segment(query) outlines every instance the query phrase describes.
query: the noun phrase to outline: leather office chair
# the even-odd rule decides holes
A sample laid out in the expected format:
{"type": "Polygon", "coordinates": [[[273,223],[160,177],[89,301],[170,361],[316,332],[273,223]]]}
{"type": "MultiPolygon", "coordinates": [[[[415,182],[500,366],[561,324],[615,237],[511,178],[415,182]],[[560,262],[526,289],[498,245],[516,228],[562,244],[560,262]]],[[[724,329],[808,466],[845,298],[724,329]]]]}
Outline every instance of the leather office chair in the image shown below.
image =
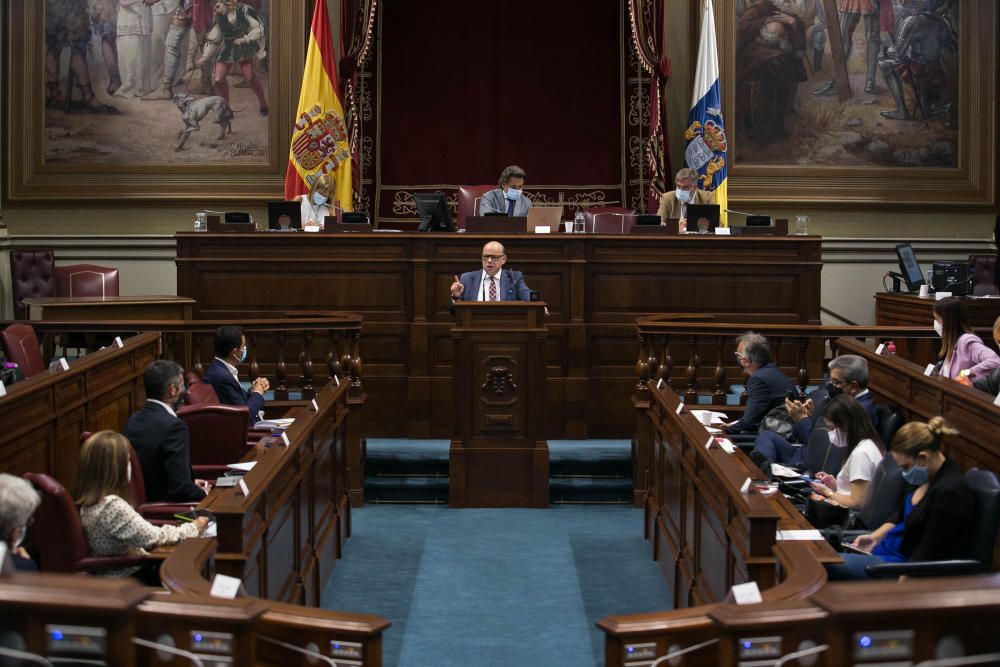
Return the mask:
{"type": "Polygon", "coordinates": [[[207,405],[219,405],[219,399],[212,385],[199,381],[191,382],[186,377],[187,387],[182,396],[184,406],[207,405]]]}
{"type": "Polygon", "coordinates": [[[33,327],[28,324],[17,323],[9,326],[0,333],[8,360],[17,363],[25,377],[29,378],[45,371],[46,369],[41,353],[39,343],[33,327]]]}
{"type": "Polygon", "coordinates": [[[970,266],[971,264],[973,296],[995,296],[1000,294],[996,282],[996,255],[969,255],[970,266]]]}
{"type": "Polygon", "coordinates": [[[138,556],[91,556],[76,507],[66,489],[57,481],[47,475],[38,473],[27,473],[23,476],[40,494],[41,502],[34,516],[33,533],[39,549],[39,566],[42,571],[59,572],[90,572],[127,567],[141,564],[144,559],[138,556]]]}
{"type": "Polygon", "coordinates": [[[214,479],[224,474],[228,469],[226,465],[239,462],[247,452],[247,426],[249,419],[248,407],[239,406],[200,404],[181,407],[177,412],[178,416],[188,427],[190,435],[190,454],[192,471],[196,478],[214,479]]]}
{"type": "Polygon", "coordinates": [[[11,277],[11,286],[15,319],[27,319],[27,308],[23,303],[23,299],[27,297],[49,297],[54,295],[54,255],[52,249],[26,249],[10,251],[11,277]]]}
{"type": "Polygon", "coordinates": [[[636,215],[632,209],[617,207],[606,206],[583,209],[586,231],[590,233],[605,234],[627,234],[635,223],[636,215]]]}
{"type": "Polygon", "coordinates": [[[55,296],[68,297],[96,297],[119,296],[119,269],[89,264],[77,264],[55,268],[55,296]]]}
{"type": "Polygon", "coordinates": [[[993,472],[972,468],[966,472],[965,477],[974,495],[975,503],[969,536],[969,545],[968,552],[972,558],[941,561],[924,561],[893,563],[884,563],[868,566],[866,570],[869,576],[877,578],[904,576],[953,576],[983,573],[988,573],[991,568],[994,544],[1000,524],[1000,482],[993,472]]]}
{"type": "Polygon", "coordinates": [[[201,377],[196,373],[192,371],[186,371],[184,374],[184,380],[187,387],[189,387],[193,385],[202,383],[201,377]]]}
{"type": "Polygon", "coordinates": [[[480,185],[476,186],[460,186],[458,194],[458,203],[456,224],[458,229],[465,229],[465,218],[469,216],[476,216],[480,215],[479,206],[479,201],[485,193],[497,187],[496,185],[480,185]]]}
{"type": "Polygon", "coordinates": [[[884,446],[887,448],[891,445],[891,441],[904,422],[903,418],[890,407],[882,405],[877,405],[876,408],[877,419],[876,430],[884,446]]]}

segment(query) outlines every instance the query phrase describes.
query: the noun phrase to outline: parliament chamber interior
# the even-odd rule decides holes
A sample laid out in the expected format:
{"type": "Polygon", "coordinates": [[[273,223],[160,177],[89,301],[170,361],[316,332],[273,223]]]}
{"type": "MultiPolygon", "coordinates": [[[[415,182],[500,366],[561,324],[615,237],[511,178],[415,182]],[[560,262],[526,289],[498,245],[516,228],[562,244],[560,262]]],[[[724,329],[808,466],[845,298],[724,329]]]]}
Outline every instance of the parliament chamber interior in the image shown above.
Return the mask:
{"type": "Polygon", "coordinates": [[[196,665],[744,667],[942,667],[1000,664],[1000,239],[997,2],[966,0],[546,0],[514,6],[455,0],[13,0],[0,5],[3,151],[0,211],[0,343],[0,665],[196,665]]]}

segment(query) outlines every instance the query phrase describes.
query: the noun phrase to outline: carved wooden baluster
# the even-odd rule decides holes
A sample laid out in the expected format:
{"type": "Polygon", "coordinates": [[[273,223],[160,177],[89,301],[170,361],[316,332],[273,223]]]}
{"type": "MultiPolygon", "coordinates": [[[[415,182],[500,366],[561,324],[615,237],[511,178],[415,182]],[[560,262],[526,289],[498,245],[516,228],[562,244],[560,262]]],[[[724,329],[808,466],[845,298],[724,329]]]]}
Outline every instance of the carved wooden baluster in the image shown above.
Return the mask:
{"type": "Polygon", "coordinates": [[[689,362],[686,375],[687,383],[687,387],[685,393],[685,403],[692,406],[698,402],[698,394],[699,384],[698,375],[700,367],[700,357],[698,353],[698,338],[691,334],[688,338],[689,356],[689,362]]]}
{"type": "MultiPolygon", "coordinates": [[[[737,382],[742,382],[743,387],[743,391],[741,392],[739,401],[741,406],[745,406],[747,401],[748,393],[746,389],[746,376],[740,363],[737,357],[737,364],[739,372],[737,382]]],[[[734,343],[734,349],[738,349],[739,343],[739,338],[738,335],[734,343]]]]}
{"type": "Polygon", "coordinates": [[[725,405],[725,399],[726,393],[725,389],[726,379],[724,352],[725,346],[725,337],[720,335],[716,337],[716,353],[717,361],[714,375],[713,404],[720,405],[725,405]]]}
{"type": "Polygon", "coordinates": [[[304,333],[302,348],[300,355],[300,361],[302,377],[301,384],[302,398],[312,398],[315,394],[313,382],[314,373],[313,368],[313,363],[311,357],[311,346],[313,338],[313,332],[307,329],[304,333]]]}
{"type": "Polygon", "coordinates": [[[163,332],[161,335],[161,344],[162,348],[161,353],[162,358],[170,360],[177,361],[177,352],[176,348],[177,334],[174,332],[163,332]]]}
{"type": "Polygon", "coordinates": [[[673,365],[673,361],[670,352],[670,344],[671,338],[669,334],[666,334],[663,339],[663,350],[661,356],[663,360],[660,366],[660,377],[668,387],[672,387],[671,380],[673,365]]]}
{"type": "Polygon", "coordinates": [[[333,359],[331,367],[331,382],[334,377],[343,377],[343,364],[341,352],[343,337],[342,331],[334,331],[335,343],[333,354],[333,359]]]}
{"type": "Polygon", "coordinates": [[[288,390],[287,381],[287,366],[284,349],[286,341],[287,332],[283,330],[277,332],[276,336],[277,358],[275,368],[275,380],[276,384],[275,393],[275,398],[279,400],[287,400],[287,394],[288,390]]]}
{"type": "Polygon", "coordinates": [[[351,333],[351,355],[352,357],[350,367],[351,376],[352,392],[360,392],[362,388],[362,382],[361,378],[362,370],[362,360],[360,356],[360,338],[361,332],[358,330],[351,333]]]}
{"type": "Polygon", "coordinates": [[[332,329],[328,329],[326,334],[330,344],[326,352],[326,372],[329,377],[327,382],[333,382],[333,378],[337,373],[337,343],[340,339],[340,335],[332,329]]]}
{"type": "Polygon", "coordinates": [[[201,349],[204,337],[202,332],[194,332],[192,336],[192,344],[191,355],[192,359],[191,370],[199,377],[203,377],[205,370],[202,360],[201,349]]]}
{"type": "Polygon", "coordinates": [[[248,350],[250,379],[252,383],[259,375],[259,365],[257,360],[256,351],[259,332],[255,331],[251,331],[247,337],[248,339],[248,345],[250,349],[248,350]]]}
{"type": "Polygon", "coordinates": [[[837,338],[830,338],[828,341],[830,346],[831,352],[831,358],[835,358],[839,355],[838,346],[836,342],[837,338]]]}
{"type": "Polygon", "coordinates": [[[648,353],[647,357],[648,369],[648,376],[650,381],[655,381],[659,374],[659,363],[658,354],[661,343],[662,335],[654,335],[648,337],[648,353]]]}
{"type": "Polygon", "coordinates": [[[638,394],[643,394],[649,391],[648,385],[649,375],[648,359],[649,355],[648,349],[649,339],[646,335],[640,332],[638,335],[639,345],[639,354],[636,363],[636,373],[638,380],[635,389],[638,394]]]}
{"type": "Polygon", "coordinates": [[[799,394],[800,398],[804,398],[809,382],[809,370],[807,366],[807,354],[809,343],[809,338],[805,336],[801,336],[798,340],[798,350],[797,354],[799,394]]]}

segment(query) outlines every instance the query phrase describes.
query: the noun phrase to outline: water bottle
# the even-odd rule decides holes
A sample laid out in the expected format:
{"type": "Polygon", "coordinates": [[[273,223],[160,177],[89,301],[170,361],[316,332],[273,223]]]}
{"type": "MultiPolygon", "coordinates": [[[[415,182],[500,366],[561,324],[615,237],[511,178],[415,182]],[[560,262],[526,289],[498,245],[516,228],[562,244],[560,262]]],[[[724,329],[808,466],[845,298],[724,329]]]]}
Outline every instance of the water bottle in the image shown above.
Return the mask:
{"type": "Polygon", "coordinates": [[[195,216],[194,227],[194,232],[203,232],[207,231],[207,212],[196,212],[195,216]]]}
{"type": "Polygon", "coordinates": [[[584,214],[580,211],[578,211],[575,216],[574,221],[574,233],[585,233],[585,219],[584,214]]]}
{"type": "Polygon", "coordinates": [[[895,356],[897,353],[896,346],[894,341],[889,341],[886,346],[885,353],[889,356],[895,356]]]}

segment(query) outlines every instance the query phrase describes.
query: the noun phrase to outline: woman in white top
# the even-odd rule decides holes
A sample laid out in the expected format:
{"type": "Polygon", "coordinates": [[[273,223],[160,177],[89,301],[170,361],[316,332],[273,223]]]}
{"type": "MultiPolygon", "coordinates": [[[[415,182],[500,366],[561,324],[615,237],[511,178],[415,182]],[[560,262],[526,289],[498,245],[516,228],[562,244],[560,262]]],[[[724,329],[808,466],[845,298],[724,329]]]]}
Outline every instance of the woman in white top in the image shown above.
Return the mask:
{"type": "Polygon", "coordinates": [[[859,508],[864,502],[869,483],[884,455],[884,448],[865,409],[852,397],[842,394],[832,399],[825,408],[823,416],[831,446],[847,448],[846,459],[836,477],[821,471],[816,476],[818,481],[811,484],[817,494],[848,508],[859,508]]]}
{"type": "MultiPolygon", "coordinates": [[[[156,526],[145,520],[129,503],[131,474],[130,443],[122,434],[107,430],[98,432],[85,441],[80,451],[78,471],[75,493],[75,501],[79,509],[82,527],[91,553],[96,556],[144,555],[146,550],[160,545],[173,544],[187,537],[195,537],[203,532],[208,522],[207,517],[200,517],[193,522],[177,526],[170,525],[156,526]]],[[[140,567],[123,568],[99,573],[108,576],[124,577],[135,574],[140,567]]]]}
{"type": "Polygon", "coordinates": [[[299,199],[301,207],[301,224],[303,229],[309,226],[324,228],[326,216],[336,216],[336,212],[339,208],[339,204],[334,196],[335,183],[332,177],[324,173],[314,180],[309,195],[301,195],[299,199]]]}

